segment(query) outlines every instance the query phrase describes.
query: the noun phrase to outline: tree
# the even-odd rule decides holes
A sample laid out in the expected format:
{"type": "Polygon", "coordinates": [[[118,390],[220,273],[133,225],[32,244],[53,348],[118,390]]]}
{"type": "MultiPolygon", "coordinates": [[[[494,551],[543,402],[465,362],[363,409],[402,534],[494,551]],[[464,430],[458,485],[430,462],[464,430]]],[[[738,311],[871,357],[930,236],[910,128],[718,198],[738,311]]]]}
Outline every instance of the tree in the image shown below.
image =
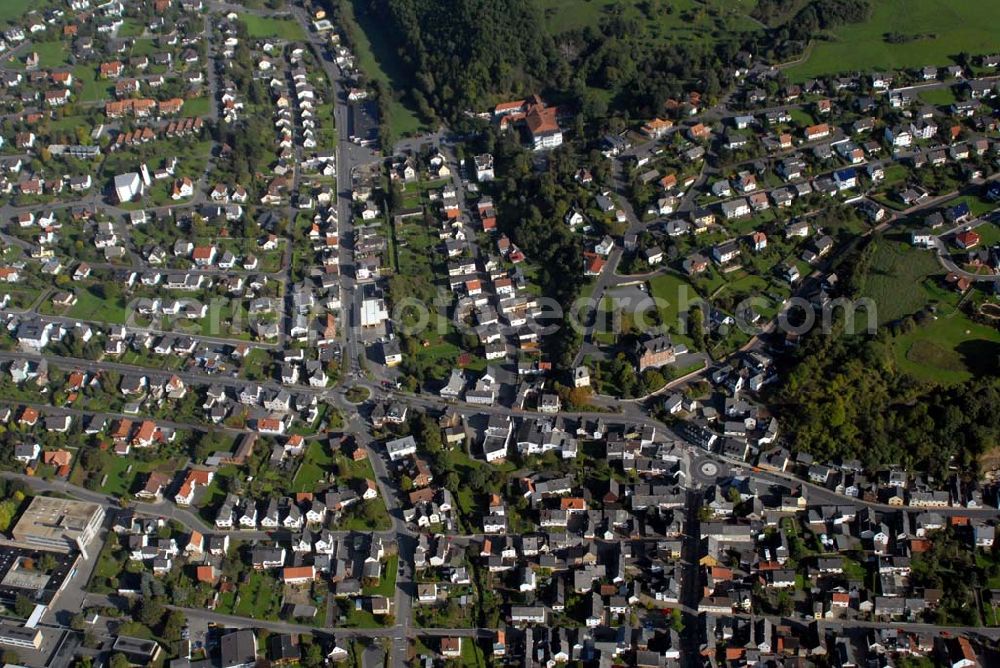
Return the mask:
{"type": "Polygon", "coordinates": [[[432,418],[422,412],[417,418],[414,433],[418,440],[429,453],[435,454],[441,451],[443,447],[440,429],[432,418]]]}
{"type": "Polygon", "coordinates": [[[39,568],[44,572],[50,572],[57,566],[56,561],[54,557],[51,553],[45,552],[42,556],[39,561],[39,568]]]}
{"type": "Polygon", "coordinates": [[[185,624],[185,618],[183,614],[176,610],[172,610],[167,614],[166,619],[163,625],[162,637],[169,641],[175,641],[180,639],[182,630],[185,624]]]}
{"type": "Polygon", "coordinates": [[[157,598],[147,598],[141,602],[138,616],[138,620],[147,627],[153,628],[158,626],[166,610],[162,603],[157,598]]]}
{"type": "Polygon", "coordinates": [[[28,618],[34,612],[35,604],[30,599],[22,594],[18,594],[15,599],[14,610],[19,617],[28,618]]]}
{"type": "Polygon", "coordinates": [[[482,466],[477,466],[472,471],[469,478],[469,486],[476,491],[480,491],[485,490],[489,482],[489,476],[486,470],[482,466]]]}
{"type": "Polygon", "coordinates": [[[324,665],[324,659],[322,650],[319,644],[315,642],[311,642],[306,646],[303,658],[303,664],[311,668],[324,665]]]}
{"type": "Polygon", "coordinates": [[[705,350],[705,339],[704,316],[702,309],[698,306],[694,306],[689,310],[688,317],[689,324],[688,327],[688,333],[692,340],[692,345],[694,349],[701,350],[705,350]]]}
{"type": "Polygon", "coordinates": [[[17,506],[13,500],[8,499],[0,502],[0,531],[7,532],[10,527],[17,510],[17,506]]]}
{"type": "Polygon", "coordinates": [[[131,664],[124,654],[120,653],[116,653],[112,655],[110,662],[110,668],[130,668],[131,664]]]}

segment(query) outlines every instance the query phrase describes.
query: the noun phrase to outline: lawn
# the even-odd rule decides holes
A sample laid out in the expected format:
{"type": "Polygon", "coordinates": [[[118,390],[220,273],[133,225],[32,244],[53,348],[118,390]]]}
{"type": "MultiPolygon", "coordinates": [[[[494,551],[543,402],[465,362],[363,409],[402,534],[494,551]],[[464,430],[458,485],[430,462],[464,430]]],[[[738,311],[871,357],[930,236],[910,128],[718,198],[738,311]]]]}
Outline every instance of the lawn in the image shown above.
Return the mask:
{"type": "Polygon", "coordinates": [[[370,596],[380,595],[392,599],[395,594],[395,588],[399,558],[397,554],[388,556],[383,572],[378,585],[374,586],[367,586],[363,588],[363,595],[370,596]]]}
{"type": "Polygon", "coordinates": [[[64,67],[67,63],[68,49],[67,44],[61,41],[55,41],[51,42],[41,42],[33,44],[31,51],[37,52],[40,58],[40,67],[45,68],[55,68],[64,67]]]}
{"type": "Polygon", "coordinates": [[[674,341],[691,346],[692,342],[686,334],[686,324],[681,314],[686,314],[689,307],[702,299],[693,286],[683,278],[672,274],[666,274],[654,277],[649,282],[651,293],[656,300],[662,322],[672,333],[674,341]]]}
{"type": "Polygon", "coordinates": [[[111,300],[103,298],[94,292],[92,287],[84,290],[77,290],[76,295],[78,299],[77,303],[68,309],[65,315],[69,317],[104,322],[114,324],[124,324],[128,314],[124,300],[121,296],[111,300]]]}
{"type": "Polygon", "coordinates": [[[141,472],[146,473],[153,469],[153,463],[137,461],[126,457],[114,457],[111,461],[111,465],[105,472],[107,479],[105,485],[100,488],[102,492],[118,497],[123,497],[130,493],[135,477],[141,472]]]}
{"type": "Polygon", "coordinates": [[[994,210],[997,205],[984,198],[973,195],[963,195],[948,201],[944,206],[951,207],[961,203],[967,203],[973,216],[974,217],[981,217],[994,210]]]}
{"type": "Polygon", "coordinates": [[[976,374],[990,373],[995,369],[997,356],[1000,352],[1000,333],[994,328],[973,322],[958,310],[947,316],[942,316],[894,339],[892,345],[895,359],[900,369],[919,379],[945,384],[964,383],[976,374]]]}
{"type": "Polygon", "coordinates": [[[883,182],[884,186],[896,185],[905,182],[909,175],[909,172],[905,166],[900,164],[892,164],[885,169],[885,177],[883,182]]]}
{"type": "Polygon", "coordinates": [[[9,23],[18,19],[31,8],[36,7],[40,4],[35,0],[4,0],[0,5],[0,22],[9,23]]]}
{"type": "Polygon", "coordinates": [[[185,116],[208,116],[211,112],[211,107],[212,101],[206,97],[199,97],[193,99],[185,100],[183,108],[185,116]]]}
{"type": "Polygon", "coordinates": [[[876,249],[871,261],[871,266],[862,283],[861,295],[874,301],[880,326],[900,319],[918,312],[928,304],[930,297],[925,286],[925,281],[932,281],[943,271],[931,251],[916,248],[906,242],[882,237],[872,241],[876,249]]]}
{"type": "Polygon", "coordinates": [[[947,106],[955,102],[957,98],[952,90],[949,86],[948,88],[938,88],[919,93],[918,96],[921,100],[929,104],[939,106],[947,106]]]}
{"type": "Polygon", "coordinates": [[[129,37],[134,38],[143,35],[146,29],[145,25],[137,20],[129,18],[125,20],[122,26],[118,29],[117,36],[120,38],[124,38],[129,37]]]}
{"type": "MultiPolygon", "coordinates": [[[[366,12],[360,0],[342,3],[346,20],[354,20],[361,30],[355,31],[356,41],[356,54],[360,69],[365,72],[370,79],[384,82],[388,91],[408,91],[412,86],[395,51],[396,45],[385,41],[385,31],[382,25],[383,19],[366,12]]],[[[394,94],[389,103],[387,124],[394,138],[417,133],[423,129],[423,124],[411,100],[394,94]]]]}
{"type": "Polygon", "coordinates": [[[292,19],[283,19],[263,17],[247,13],[241,17],[246,24],[248,37],[255,39],[268,38],[279,38],[291,41],[301,41],[306,39],[306,35],[300,24],[292,19]]]}
{"type": "Polygon", "coordinates": [[[975,228],[981,239],[980,244],[981,247],[992,247],[1000,242],[1000,225],[992,221],[981,224],[975,228]]]}
{"type": "Polygon", "coordinates": [[[79,83],[81,87],[79,95],[82,102],[92,102],[101,100],[109,97],[107,87],[97,79],[95,68],[87,65],[81,65],[74,68],[73,73],[74,79],[79,83]]]}
{"type": "Polygon", "coordinates": [[[475,668],[479,668],[485,665],[482,652],[474,638],[467,637],[462,639],[461,654],[461,665],[467,668],[471,667],[475,668]]]}
{"type": "Polygon", "coordinates": [[[200,514],[209,521],[214,521],[215,511],[222,503],[226,496],[226,490],[230,488],[231,480],[241,473],[235,465],[227,465],[219,468],[212,480],[197,500],[200,514]]]}
{"type": "Polygon", "coordinates": [[[789,111],[789,114],[793,122],[803,127],[807,127],[816,123],[815,118],[808,112],[800,108],[796,108],[789,111]]]}
{"type": "Polygon", "coordinates": [[[314,439],[309,445],[301,463],[292,481],[291,492],[314,492],[321,481],[325,479],[327,474],[332,470],[333,458],[332,454],[322,442],[314,439]]]}
{"type": "Polygon", "coordinates": [[[785,71],[791,80],[800,81],[814,77],[845,72],[911,68],[933,65],[942,66],[952,64],[956,55],[962,52],[975,54],[992,53],[1000,49],[1000,33],[995,29],[1000,20],[1000,3],[977,0],[881,0],[874,4],[873,16],[867,21],[842,27],[834,31],[834,40],[816,43],[806,61],[785,71]],[[889,44],[884,36],[892,31],[913,38],[903,43],[889,44]]]}
{"type": "Polygon", "coordinates": [[[205,317],[200,320],[199,333],[204,336],[227,337],[243,340],[248,340],[252,339],[251,322],[245,301],[241,299],[228,299],[222,300],[212,299],[205,317]]]}
{"type": "Polygon", "coordinates": [[[276,616],[277,611],[280,604],[281,589],[272,577],[262,573],[254,572],[249,577],[249,582],[239,588],[239,601],[236,605],[233,614],[245,617],[252,617],[258,619],[264,619],[276,616]]]}
{"type": "MultiPolygon", "coordinates": [[[[437,457],[440,468],[449,472],[454,471],[458,476],[460,480],[468,480],[474,468],[481,468],[489,470],[497,469],[511,473],[516,468],[511,464],[493,465],[474,459],[461,447],[443,450],[437,457]]],[[[460,485],[457,490],[451,490],[455,496],[459,511],[462,518],[471,521],[482,513],[482,507],[477,503],[472,490],[468,486],[460,485]]]]}

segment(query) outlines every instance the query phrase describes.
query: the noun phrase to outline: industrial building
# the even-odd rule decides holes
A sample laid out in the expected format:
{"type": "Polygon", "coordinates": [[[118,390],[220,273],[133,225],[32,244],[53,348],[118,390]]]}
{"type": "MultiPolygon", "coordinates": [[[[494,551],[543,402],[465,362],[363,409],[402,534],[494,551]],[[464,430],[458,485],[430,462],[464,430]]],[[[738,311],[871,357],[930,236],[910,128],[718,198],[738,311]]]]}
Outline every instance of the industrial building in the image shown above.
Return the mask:
{"type": "Polygon", "coordinates": [[[86,546],[97,536],[105,515],[103,507],[99,504],[65,499],[37,496],[31,502],[16,524],[12,532],[13,539],[21,544],[63,552],[78,550],[86,556],[86,546]]]}

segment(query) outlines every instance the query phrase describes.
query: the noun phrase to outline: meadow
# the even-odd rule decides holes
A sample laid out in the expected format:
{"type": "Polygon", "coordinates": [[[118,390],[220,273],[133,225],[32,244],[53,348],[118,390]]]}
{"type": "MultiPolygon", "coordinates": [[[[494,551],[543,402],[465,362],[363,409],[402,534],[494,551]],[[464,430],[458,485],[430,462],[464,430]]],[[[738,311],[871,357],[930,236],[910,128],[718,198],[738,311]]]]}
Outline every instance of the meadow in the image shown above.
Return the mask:
{"type": "Polygon", "coordinates": [[[355,31],[356,53],[359,67],[369,79],[383,82],[388,90],[394,92],[388,104],[388,116],[386,122],[393,137],[398,138],[411,134],[415,134],[425,129],[420,117],[411,101],[400,92],[410,90],[411,85],[395,52],[395,46],[387,41],[387,32],[380,24],[380,18],[364,12],[362,2],[343,2],[347,19],[355,22],[359,29],[355,31]]]}
{"type": "MultiPolygon", "coordinates": [[[[995,328],[974,323],[958,307],[960,295],[942,284],[943,271],[932,252],[914,247],[902,239],[882,238],[876,240],[877,245],[870,268],[862,283],[861,294],[876,303],[879,327],[895,322],[933,306],[933,313],[910,329],[893,337],[889,343],[898,369],[919,379],[944,384],[961,383],[988,369],[983,360],[994,361],[1000,348],[1000,332],[995,328]]],[[[859,310],[856,321],[858,330],[866,325],[865,313],[859,310]]]]}
{"type": "Polygon", "coordinates": [[[831,74],[884,69],[916,68],[928,65],[946,66],[955,63],[958,55],[964,52],[975,54],[993,53],[1000,50],[1000,3],[980,0],[875,0],[872,18],[866,22],[847,25],[835,30],[830,41],[817,41],[805,61],[789,68],[786,72],[790,80],[797,81],[831,74]],[[909,41],[890,43],[885,38],[890,32],[905,36],[909,41]]]}
{"type": "Polygon", "coordinates": [[[861,287],[861,296],[872,299],[876,303],[879,326],[894,322],[922,310],[931,300],[926,283],[935,281],[943,271],[932,252],[914,247],[902,239],[880,238],[873,241],[876,247],[870,268],[863,280],[861,287]]]}
{"type": "Polygon", "coordinates": [[[40,8],[39,5],[43,6],[48,3],[40,3],[35,0],[3,0],[0,4],[0,23],[8,23],[13,22],[21,17],[31,8],[40,8]]]}
{"type": "Polygon", "coordinates": [[[306,36],[301,26],[293,19],[283,19],[263,17],[251,14],[247,14],[242,17],[247,26],[247,33],[249,37],[257,39],[266,38],[279,38],[291,41],[300,40],[305,40],[306,36]]]}
{"type": "Polygon", "coordinates": [[[973,322],[959,310],[919,326],[911,332],[895,338],[892,342],[894,356],[899,369],[919,379],[946,384],[965,382],[974,376],[995,372],[997,355],[1000,351],[1000,332],[995,328],[973,322]]]}

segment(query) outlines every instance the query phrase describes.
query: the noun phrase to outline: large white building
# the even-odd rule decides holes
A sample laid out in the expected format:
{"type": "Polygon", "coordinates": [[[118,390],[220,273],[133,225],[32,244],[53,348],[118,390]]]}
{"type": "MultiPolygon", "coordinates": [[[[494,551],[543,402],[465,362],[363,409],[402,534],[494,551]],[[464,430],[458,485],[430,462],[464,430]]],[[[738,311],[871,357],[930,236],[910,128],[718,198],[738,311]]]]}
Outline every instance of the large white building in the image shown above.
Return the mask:
{"type": "Polygon", "coordinates": [[[362,327],[367,328],[376,327],[388,320],[388,311],[383,297],[369,297],[362,300],[360,318],[362,327]]]}
{"type": "Polygon", "coordinates": [[[129,202],[143,194],[143,185],[139,174],[135,172],[128,173],[115,176],[114,181],[115,192],[119,202],[129,202]]]}

